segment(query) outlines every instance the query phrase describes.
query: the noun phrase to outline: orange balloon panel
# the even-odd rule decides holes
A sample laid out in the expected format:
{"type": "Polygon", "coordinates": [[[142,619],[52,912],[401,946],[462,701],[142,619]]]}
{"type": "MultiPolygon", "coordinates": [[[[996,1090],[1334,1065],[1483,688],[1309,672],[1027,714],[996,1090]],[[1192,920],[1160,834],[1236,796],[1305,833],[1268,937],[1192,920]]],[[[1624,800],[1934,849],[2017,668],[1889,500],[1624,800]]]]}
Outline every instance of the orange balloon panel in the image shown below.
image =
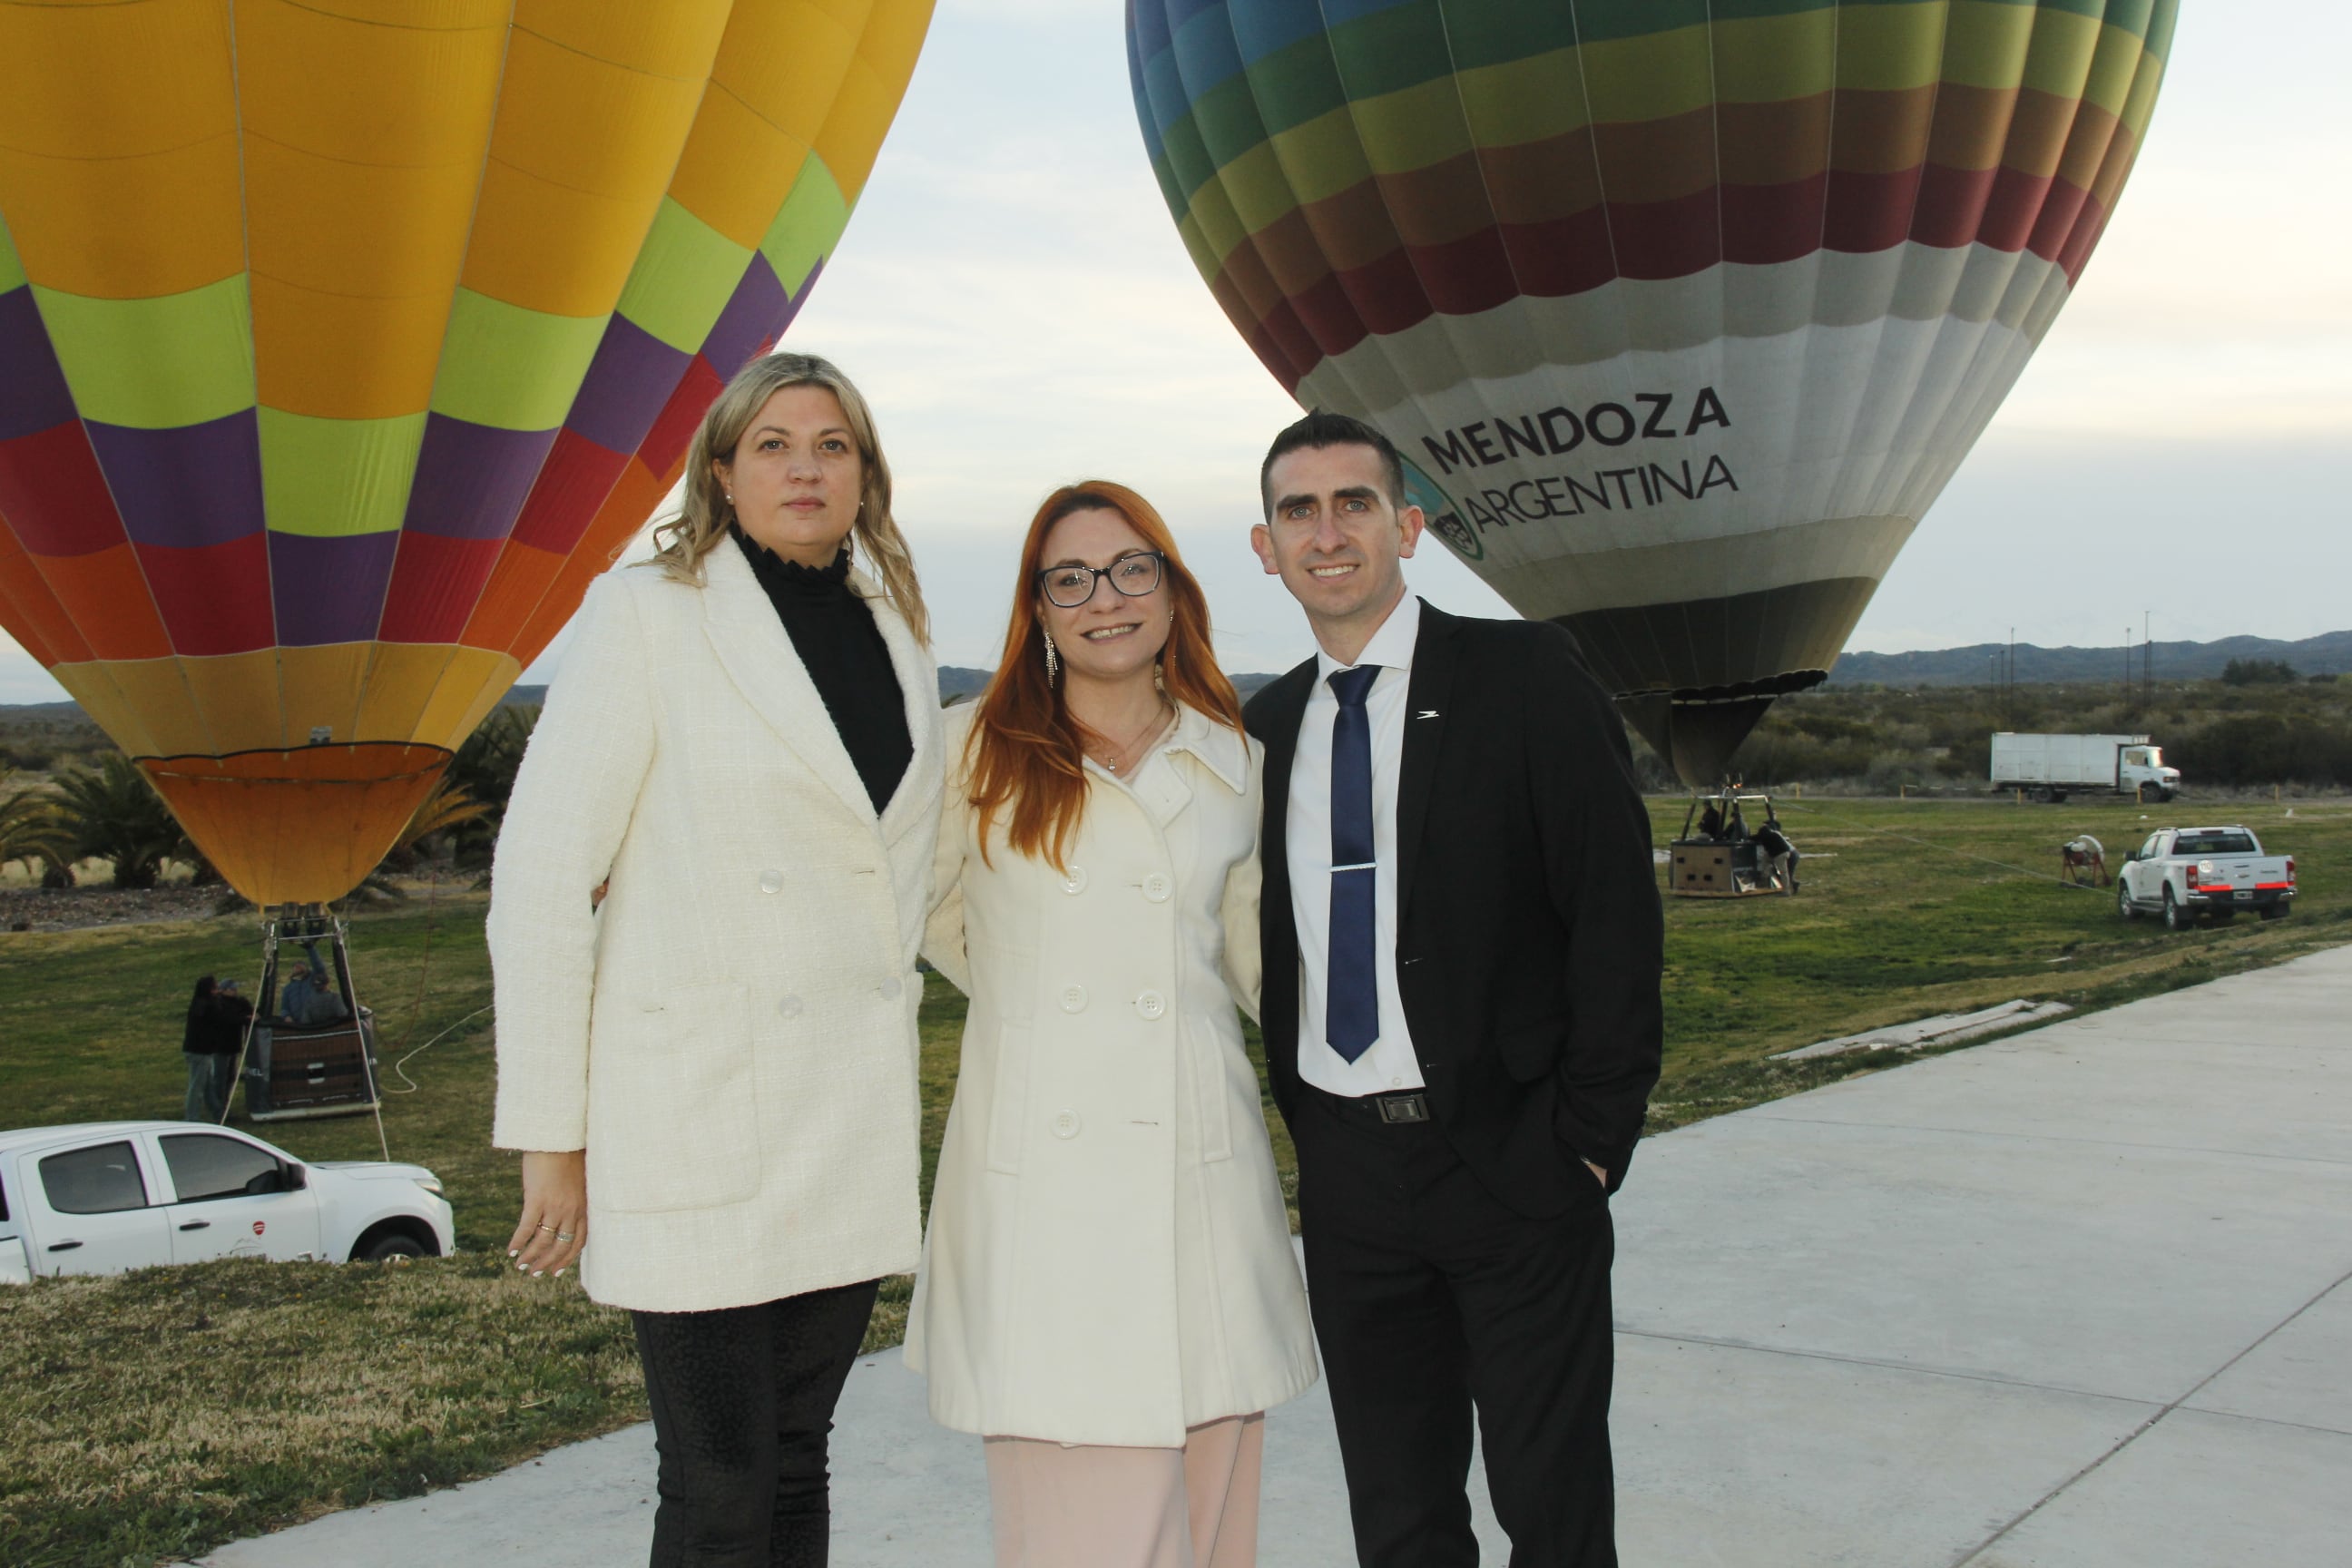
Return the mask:
{"type": "Polygon", "coordinates": [[[450,761],[450,752],[431,746],[377,744],[311,747],[219,757],[142,758],[142,766],[171,808],[234,889],[257,904],[326,902],[340,898],[368,875],[392,846],[450,761]]]}

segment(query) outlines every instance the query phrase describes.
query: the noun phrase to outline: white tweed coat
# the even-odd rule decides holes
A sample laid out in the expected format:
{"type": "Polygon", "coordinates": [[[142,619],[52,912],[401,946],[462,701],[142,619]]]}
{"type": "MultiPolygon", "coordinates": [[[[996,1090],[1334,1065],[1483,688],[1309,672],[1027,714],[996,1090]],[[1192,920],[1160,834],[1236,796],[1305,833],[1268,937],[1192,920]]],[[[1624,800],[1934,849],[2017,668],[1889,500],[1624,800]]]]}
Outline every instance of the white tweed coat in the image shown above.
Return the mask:
{"type": "Polygon", "coordinates": [[[941,793],[942,742],[934,665],[900,616],[862,574],[850,580],[870,601],[903,692],[913,758],[879,820],[823,702],[739,546],[724,541],[705,557],[705,585],[677,584],[649,567],[614,571],[592,587],[515,784],[496,851],[488,936],[495,972],[499,1079],[493,1142],[506,1149],[586,1152],[591,1228],[582,1279],[594,1300],[632,1310],[670,1311],[736,1307],[913,1268],[919,1250],[917,949],[924,923],[941,793]],[[592,913],[591,891],[609,877],[609,892],[592,913]]]}
{"type": "Polygon", "coordinates": [[[1170,741],[1123,782],[1089,763],[1090,798],[1064,873],[1009,848],[999,821],[983,863],[972,811],[955,780],[973,711],[960,707],[947,720],[950,777],[925,955],[971,997],[956,1093],[945,1136],[907,1340],[906,1364],[927,1375],[932,1416],[954,1430],[1106,1446],[1181,1447],[1188,1426],[1268,1408],[1304,1391],[1317,1376],[1312,1331],[1264,1119],[1258,1077],[1244,1049],[1234,1001],[1256,1005],[1260,747],[1187,708],[1170,741]]]}

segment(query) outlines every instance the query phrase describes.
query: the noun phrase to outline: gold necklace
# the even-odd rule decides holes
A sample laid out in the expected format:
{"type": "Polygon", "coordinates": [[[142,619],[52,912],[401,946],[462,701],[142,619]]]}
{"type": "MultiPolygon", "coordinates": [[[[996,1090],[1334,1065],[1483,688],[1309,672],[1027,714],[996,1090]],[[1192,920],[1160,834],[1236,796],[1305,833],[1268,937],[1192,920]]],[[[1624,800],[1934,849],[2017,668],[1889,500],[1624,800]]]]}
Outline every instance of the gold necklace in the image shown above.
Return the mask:
{"type": "Polygon", "coordinates": [[[1097,760],[1116,776],[1124,776],[1124,767],[1119,759],[1134,747],[1158,736],[1165,728],[1171,715],[1164,698],[1160,706],[1143,729],[1122,744],[1108,748],[1108,756],[1097,756],[1097,760]]]}

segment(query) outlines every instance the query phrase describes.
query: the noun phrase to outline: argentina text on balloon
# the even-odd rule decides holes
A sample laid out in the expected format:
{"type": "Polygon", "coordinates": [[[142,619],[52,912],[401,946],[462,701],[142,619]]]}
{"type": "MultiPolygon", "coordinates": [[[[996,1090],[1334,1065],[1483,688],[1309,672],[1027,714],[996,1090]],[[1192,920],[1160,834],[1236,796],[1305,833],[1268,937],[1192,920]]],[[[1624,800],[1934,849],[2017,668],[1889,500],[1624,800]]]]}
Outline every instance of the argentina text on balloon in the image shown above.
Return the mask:
{"type": "Polygon", "coordinates": [[[1696,471],[1688,458],[1673,468],[1653,463],[1590,471],[1589,480],[1563,473],[1519,480],[1506,487],[1455,490],[1462,510],[1482,530],[1558,518],[1584,516],[1589,509],[1630,510],[1661,505],[1672,495],[1685,500],[1703,499],[1712,489],[1739,489],[1728,467],[1719,455],[1709,455],[1696,471]]]}

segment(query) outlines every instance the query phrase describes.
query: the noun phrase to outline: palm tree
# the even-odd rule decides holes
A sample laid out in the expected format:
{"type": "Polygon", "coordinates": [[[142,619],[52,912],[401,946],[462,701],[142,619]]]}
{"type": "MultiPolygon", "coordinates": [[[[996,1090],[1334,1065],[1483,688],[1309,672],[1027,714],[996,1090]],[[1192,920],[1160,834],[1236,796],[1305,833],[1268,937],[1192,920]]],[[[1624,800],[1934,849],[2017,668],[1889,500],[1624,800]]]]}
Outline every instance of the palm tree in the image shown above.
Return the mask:
{"type": "Polygon", "coordinates": [[[96,768],[69,768],[58,774],[58,807],[68,859],[97,858],[113,862],[115,887],[136,889],[153,888],[166,858],[200,859],[181,827],[141,769],[119,752],[103,755],[96,768]]]}
{"type": "Polygon", "coordinates": [[[446,775],[468,799],[480,804],[483,811],[462,824],[454,837],[459,862],[467,865],[488,866],[499,823],[523,755],[541,712],[539,707],[502,705],[493,710],[459,749],[446,775]]]}
{"type": "Polygon", "coordinates": [[[356,891],[369,899],[399,900],[406,895],[391,879],[393,871],[412,869],[425,853],[425,840],[488,816],[491,806],[470,796],[464,786],[445,774],[416,807],[393,846],[356,891]]]}
{"type": "Polygon", "coordinates": [[[0,868],[21,859],[44,875],[62,868],[66,862],[66,833],[59,816],[58,799],[48,791],[34,785],[7,789],[15,772],[0,770],[0,868]]]}

